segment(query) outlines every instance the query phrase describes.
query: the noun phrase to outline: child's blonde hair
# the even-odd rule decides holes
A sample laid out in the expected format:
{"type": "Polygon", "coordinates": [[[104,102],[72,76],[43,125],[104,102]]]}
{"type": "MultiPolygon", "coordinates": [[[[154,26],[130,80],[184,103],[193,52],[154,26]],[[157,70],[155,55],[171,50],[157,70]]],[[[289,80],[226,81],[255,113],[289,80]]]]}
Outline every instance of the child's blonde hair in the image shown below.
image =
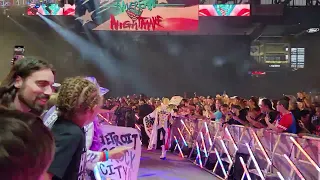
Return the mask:
{"type": "Polygon", "coordinates": [[[102,100],[101,96],[100,96],[98,87],[96,85],[82,77],[72,77],[74,78],[69,78],[65,79],[60,88],[59,93],[57,100],[57,107],[61,115],[62,115],[69,118],[74,115],[77,114],[84,112],[83,113],[94,108],[96,106],[101,104],[102,100]]]}

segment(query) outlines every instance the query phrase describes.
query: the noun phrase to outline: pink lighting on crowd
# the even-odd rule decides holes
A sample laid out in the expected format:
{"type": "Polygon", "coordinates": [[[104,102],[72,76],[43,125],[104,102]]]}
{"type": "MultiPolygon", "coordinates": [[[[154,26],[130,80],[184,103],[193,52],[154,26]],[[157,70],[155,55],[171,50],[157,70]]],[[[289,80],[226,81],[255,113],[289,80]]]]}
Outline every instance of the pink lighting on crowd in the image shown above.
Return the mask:
{"type": "Polygon", "coordinates": [[[234,141],[234,140],[229,131],[227,127],[225,127],[225,130],[231,141],[236,151],[238,151],[238,148],[235,142],[234,141]]]}
{"type": "Polygon", "coordinates": [[[272,163],[268,156],[266,151],[265,150],[265,149],[262,145],[258,137],[254,131],[252,129],[251,131],[260,148],[263,153],[263,156],[264,154],[266,161],[267,159],[268,164],[271,165],[272,163]]]}
{"type": "Polygon", "coordinates": [[[174,137],[175,141],[179,150],[181,157],[184,158],[184,155],[179,144],[177,139],[175,135],[174,137]]]}
{"type": "Polygon", "coordinates": [[[197,158],[199,161],[200,167],[203,168],[201,157],[200,149],[199,146],[198,142],[196,142],[197,154],[197,158]]]}
{"type": "Polygon", "coordinates": [[[280,180],[285,180],[281,173],[279,172],[277,172],[277,174],[280,180]]]}
{"type": "Polygon", "coordinates": [[[320,168],[319,167],[315,162],[306,152],[296,140],[292,137],[290,137],[290,139],[297,147],[306,157],[312,165],[316,168],[318,172],[320,172],[320,168]]]}
{"type": "Polygon", "coordinates": [[[185,124],[183,120],[181,120],[181,122],[188,133],[190,136],[191,134],[191,133],[188,128],[185,124]]]}
{"type": "MultiPolygon", "coordinates": [[[[245,176],[248,178],[246,179],[251,180],[251,178],[245,163],[242,157],[239,157],[241,164],[244,170],[244,175],[243,176],[247,175],[245,176]]],[[[243,179],[242,177],[241,179],[243,179]]]]}
{"type": "Polygon", "coordinates": [[[206,131],[206,135],[208,136],[210,146],[212,146],[213,145],[212,140],[210,136],[209,128],[208,127],[207,122],[204,122],[205,127],[206,131]]]}
{"type": "Polygon", "coordinates": [[[188,146],[186,141],[180,129],[181,128],[177,128],[182,140],[184,141],[182,142],[186,145],[184,146],[188,146]]]}
{"type": "Polygon", "coordinates": [[[135,124],[136,130],[137,128],[140,132],[141,130],[140,128],[139,125],[135,124]]]}
{"type": "Polygon", "coordinates": [[[112,123],[108,120],[102,115],[99,113],[98,116],[111,125],[112,123]]]}
{"type": "Polygon", "coordinates": [[[285,154],[283,155],[288,162],[292,169],[294,170],[301,180],[306,180],[302,174],[294,164],[289,157],[285,154]]]}
{"type": "Polygon", "coordinates": [[[221,138],[220,141],[225,152],[229,161],[229,163],[233,163],[230,155],[223,140],[221,138]]]}
{"type": "Polygon", "coordinates": [[[205,142],[204,137],[202,132],[200,132],[200,136],[201,138],[202,144],[204,151],[206,157],[208,157],[208,155],[205,142]]]}
{"type": "Polygon", "coordinates": [[[221,159],[219,153],[215,147],[214,151],[215,149],[215,153],[218,159],[218,162],[221,167],[222,170],[225,177],[226,179],[227,175],[227,174],[221,159]]]}
{"type": "Polygon", "coordinates": [[[254,163],[256,170],[257,170],[259,175],[262,180],[265,180],[264,176],[260,168],[260,167],[257,162],[255,157],[254,156],[252,151],[248,143],[245,144],[249,152],[250,156],[254,163]]]}

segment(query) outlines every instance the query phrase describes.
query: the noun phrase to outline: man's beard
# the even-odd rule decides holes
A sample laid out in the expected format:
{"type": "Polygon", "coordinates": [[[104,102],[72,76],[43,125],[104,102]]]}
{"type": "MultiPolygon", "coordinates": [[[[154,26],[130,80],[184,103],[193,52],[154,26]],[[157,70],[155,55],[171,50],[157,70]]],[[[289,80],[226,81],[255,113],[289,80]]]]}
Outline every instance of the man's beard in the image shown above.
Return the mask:
{"type": "Polygon", "coordinates": [[[49,99],[49,96],[44,94],[36,96],[37,97],[33,100],[28,99],[26,94],[24,92],[24,87],[22,87],[18,92],[17,96],[18,96],[19,101],[21,102],[29,108],[30,108],[30,112],[36,115],[40,116],[43,112],[46,107],[46,105],[37,104],[36,101],[40,99],[49,99]]]}

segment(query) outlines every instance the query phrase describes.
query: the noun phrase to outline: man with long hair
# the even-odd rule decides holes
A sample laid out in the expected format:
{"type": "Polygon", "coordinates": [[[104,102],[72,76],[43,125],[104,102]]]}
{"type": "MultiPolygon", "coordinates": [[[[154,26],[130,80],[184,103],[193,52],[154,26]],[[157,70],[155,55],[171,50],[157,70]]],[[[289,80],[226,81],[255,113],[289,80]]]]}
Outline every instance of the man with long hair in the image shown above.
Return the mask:
{"type": "Polygon", "coordinates": [[[23,112],[30,112],[34,114],[40,116],[46,106],[48,100],[53,91],[52,86],[54,83],[54,71],[51,65],[46,62],[45,61],[33,58],[25,58],[24,60],[18,61],[14,64],[6,78],[2,82],[0,86],[0,105],[4,106],[10,109],[14,109],[19,110],[23,112]]]}

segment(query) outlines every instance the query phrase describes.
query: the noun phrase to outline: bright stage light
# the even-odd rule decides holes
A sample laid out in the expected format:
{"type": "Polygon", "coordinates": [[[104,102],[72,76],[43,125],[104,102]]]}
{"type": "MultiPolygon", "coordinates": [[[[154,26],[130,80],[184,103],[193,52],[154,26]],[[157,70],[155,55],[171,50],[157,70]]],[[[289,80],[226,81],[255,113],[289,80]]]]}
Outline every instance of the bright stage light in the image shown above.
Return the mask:
{"type": "Polygon", "coordinates": [[[320,32],[319,31],[320,29],[318,28],[310,28],[306,30],[306,32],[311,34],[312,33],[320,32]]]}

